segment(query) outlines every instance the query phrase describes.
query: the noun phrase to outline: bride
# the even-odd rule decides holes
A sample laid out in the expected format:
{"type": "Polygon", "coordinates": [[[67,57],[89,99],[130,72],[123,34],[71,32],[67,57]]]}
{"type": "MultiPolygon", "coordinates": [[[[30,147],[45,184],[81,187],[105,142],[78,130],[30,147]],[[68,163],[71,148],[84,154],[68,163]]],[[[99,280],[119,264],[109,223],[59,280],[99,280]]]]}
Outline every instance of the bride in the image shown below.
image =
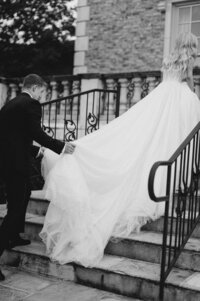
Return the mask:
{"type": "MultiPolygon", "coordinates": [[[[63,264],[70,262],[76,262],[86,266],[92,266],[102,259],[105,247],[111,236],[120,237],[126,237],[133,231],[138,231],[149,220],[155,220],[164,213],[164,203],[156,203],[150,200],[147,187],[148,178],[151,167],[156,161],[167,160],[200,120],[200,105],[198,97],[193,91],[192,72],[195,58],[197,54],[197,38],[191,34],[183,34],[178,38],[174,51],[163,61],[163,81],[148,95],[125,113],[97,131],[74,142],[76,146],[73,155],[64,154],[58,155],[47,149],[44,154],[43,163],[43,171],[45,178],[45,184],[46,198],[51,201],[45,218],[44,226],[40,235],[46,246],[48,254],[51,259],[63,264]]],[[[156,178],[155,188],[157,195],[162,194],[165,188],[165,173],[159,172],[156,178]]]]}

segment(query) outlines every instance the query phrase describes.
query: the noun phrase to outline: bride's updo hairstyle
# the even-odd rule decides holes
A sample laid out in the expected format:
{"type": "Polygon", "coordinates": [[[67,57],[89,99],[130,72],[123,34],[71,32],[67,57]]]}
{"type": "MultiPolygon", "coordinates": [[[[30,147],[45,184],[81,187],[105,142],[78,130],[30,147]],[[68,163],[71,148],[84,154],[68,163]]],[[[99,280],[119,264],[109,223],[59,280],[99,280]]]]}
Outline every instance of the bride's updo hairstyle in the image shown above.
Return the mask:
{"type": "Polygon", "coordinates": [[[197,37],[191,33],[186,32],[180,34],[176,41],[174,50],[173,51],[168,57],[164,59],[162,67],[163,74],[164,76],[168,74],[172,76],[174,76],[173,75],[177,77],[182,81],[187,79],[188,77],[188,73],[190,72],[189,67],[190,65],[192,69],[194,61],[197,56],[197,52],[198,42],[197,37]]]}

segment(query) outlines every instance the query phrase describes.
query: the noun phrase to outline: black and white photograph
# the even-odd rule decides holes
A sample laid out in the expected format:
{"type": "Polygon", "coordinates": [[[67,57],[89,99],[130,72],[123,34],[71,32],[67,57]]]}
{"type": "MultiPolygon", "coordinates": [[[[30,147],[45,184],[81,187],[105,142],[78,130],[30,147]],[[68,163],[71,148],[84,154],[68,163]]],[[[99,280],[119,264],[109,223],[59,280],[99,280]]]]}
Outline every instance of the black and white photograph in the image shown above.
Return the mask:
{"type": "Polygon", "coordinates": [[[0,0],[0,301],[200,301],[200,0],[0,0]]]}

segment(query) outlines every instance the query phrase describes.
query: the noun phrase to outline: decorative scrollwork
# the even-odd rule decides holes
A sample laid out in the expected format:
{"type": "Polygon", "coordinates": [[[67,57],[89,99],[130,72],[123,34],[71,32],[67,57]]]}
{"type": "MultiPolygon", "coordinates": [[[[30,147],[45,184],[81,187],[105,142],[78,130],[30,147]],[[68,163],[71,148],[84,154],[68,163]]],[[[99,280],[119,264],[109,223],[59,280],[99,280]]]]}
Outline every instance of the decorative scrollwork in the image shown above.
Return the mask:
{"type": "Polygon", "coordinates": [[[97,128],[98,118],[93,114],[95,113],[89,113],[87,119],[87,123],[89,123],[89,126],[87,128],[87,132],[88,134],[93,132],[93,131],[97,130],[97,128]]]}
{"type": "Polygon", "coordinates": [[[54,131],[51,127],[47,126],[45,126],[44,123],[42,127],[43,129],[50,137],[54,138],[54,134],[55,136],[54,131]]]}
{"type": "Polygon", "coordinates": [[[145,78],[142,83],[141,89],[142,88],[141,98],[143,98],[148,94],[149,84],[149,83],[146,78],[145,78]]]}
{"type": "Polygon", "coordinates": [[[133,78],[129,80],[127,87],[128,92],[127,93],[127,102],[129,107],[131,107],[131,102],[134,94],[135,86],[134,80],[133,78]]]}
{"type": "Polygon", "coordinates": [[[183,214],[186,209],[186,204],[187,200],[197,194],[198,190],[198,185],[200,177],[200,172],[194,172],[193,170],[192,174],[190,184],[191,185],[187,186],[187,183],[183,181],[182,184],[177,191],[177,193],[178,197],[176,210],[177,216],[181,216],[183,214]]]}
{"type": "Polygon", "coordinates": [[[67,131],[67,133],[65,135],[65,141],[69,141],[67,142],[74,141],[76,139],[76,135],[77,127],[73,120],[67,120],[63,121],[65,122],[65,127],[67,131]]]}

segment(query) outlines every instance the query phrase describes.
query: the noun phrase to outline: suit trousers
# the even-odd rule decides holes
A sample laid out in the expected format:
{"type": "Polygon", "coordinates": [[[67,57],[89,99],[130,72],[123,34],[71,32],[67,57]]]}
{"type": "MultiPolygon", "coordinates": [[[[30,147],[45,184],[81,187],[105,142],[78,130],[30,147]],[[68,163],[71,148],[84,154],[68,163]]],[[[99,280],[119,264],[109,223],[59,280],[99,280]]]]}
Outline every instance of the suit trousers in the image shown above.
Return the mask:
{"type": "Polygon", "coordinates": [[[25,218],[26,211],[31,192],[30,187],[30,182],[29,177],[26,176],[17,172],[11,172],[6,174],[5,180],[7,199],[7,213],[2,222],[0,229],[0,257],[7,245],[9,240],[15,239],[15,238],[19,233],[24,232],[25,218]]]}

